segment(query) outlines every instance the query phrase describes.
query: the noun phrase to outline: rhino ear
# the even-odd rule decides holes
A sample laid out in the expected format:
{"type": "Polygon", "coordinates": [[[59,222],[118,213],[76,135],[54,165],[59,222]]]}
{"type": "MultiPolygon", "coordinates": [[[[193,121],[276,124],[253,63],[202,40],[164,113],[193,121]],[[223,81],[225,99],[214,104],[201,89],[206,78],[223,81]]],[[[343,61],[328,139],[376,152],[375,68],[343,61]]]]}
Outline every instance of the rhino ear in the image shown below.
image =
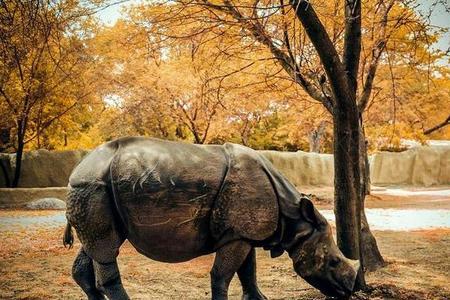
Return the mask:
{"type": "Polygon", "coordinates": [[[312,202],[306,197],[302,197],[300,200],[300,208],[299,206],[300,213],[305,219],[307,221],[311,223],[316,224],[317,222],[317,217],[316,215],[314,206],[312,202]]]}
{"type": "Polygon", "coordinates": [[[302,239],[311,234],[313,230],[313,226],[307,222],[300,221],[296,226],[294,236],[290,239],[281,244],[284,249],[290,249],[302,239]]]}

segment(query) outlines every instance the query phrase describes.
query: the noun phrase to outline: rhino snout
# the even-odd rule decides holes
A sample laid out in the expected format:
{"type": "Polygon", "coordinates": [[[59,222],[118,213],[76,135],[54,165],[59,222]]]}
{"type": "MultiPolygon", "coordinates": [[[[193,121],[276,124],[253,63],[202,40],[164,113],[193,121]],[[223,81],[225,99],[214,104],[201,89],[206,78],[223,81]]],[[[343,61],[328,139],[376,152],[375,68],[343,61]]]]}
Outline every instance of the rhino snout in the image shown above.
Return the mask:
{"type": "Polygon", "coordinates": [[[352,294],[356,280],[357,275],[360,268],[360,264],[359,260],[355,260],[344,258],[343,265],[339,270],[337,270],[338,273],[333,275],[340,288],[338,289],[341,294],[349,295],[352,294]]]}
{"type": "Polygon", "coordinates": [[[353,268],[356,273],[359,271],[360,267],[360,262],[361,261],[357,260],[348,259],[353,268]]]}

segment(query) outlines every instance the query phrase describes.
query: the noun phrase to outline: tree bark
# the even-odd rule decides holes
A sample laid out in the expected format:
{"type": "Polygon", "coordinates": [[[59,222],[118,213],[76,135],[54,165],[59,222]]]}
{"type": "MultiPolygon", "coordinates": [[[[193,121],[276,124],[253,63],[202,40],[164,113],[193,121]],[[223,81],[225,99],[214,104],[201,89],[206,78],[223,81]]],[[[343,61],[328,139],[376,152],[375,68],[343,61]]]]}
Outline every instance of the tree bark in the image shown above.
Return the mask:
{"type": "MultiPolygon", "coordinates": [[[[11,133],[10,135],[11,129],[12,128],[1,128],[0,131],[0,152],[3,152],[9,148],[11,140],[10,141],[11,133]]],[[[7,166],[5,165],[3,160],[0,160],[0,168],[2,172],[5,182],[5,186],[7,187],[11,187],[10,172],[10,165],[9,160],[7,166]]]]}
{"type": "Polygon", "coordinates": [[[13,180],[11,186],[11,187],[15,188],[18,187],[19,181],[20,181],[21,171],[22,159],[25,143],[25,135],[27,124],[27,119],[26,117],[17,121],[17,140],[18,146],[16,152],[15,167],[13,180]]]}
{"type": "Polygon", "coordinates": [[[362,177],[360,194],[361,222],[361,230],[360,234],[362,259],[364,263],[363,265],[366,271],[374,271],[386,265],[386,264],[380,252],[375,238],[370,229],[365,212],[365,197],[370,194],[370,168],[367,151],[367,145],[363,126],[361,126],[360,133],[360,140],[359,144],[360,150],[360,166],[362,177]]]}
{"type": "MultiPolygon", "coordinates": [[[[334,131],[334,149],[335,189],[335,204],[334,208],[336,219],[337,242],[338,246],[346,257],[353,259],[360,259],[363,265],[363,259],[360,255],[361,210],[360,193],[359,140],[359,121],[356,104],[352,106],[346,106],[336,105],[333,115],[334,131]]],[[[363,268],[360,268],[355,285],[355,290],[359,290],[365,287],[365,282],[363,268]]]]}
{"type": "Polygon", "coordinates": [[[360,232],[362,258],[364,262],[365,271],[374,271],[387,265],[384,260],[378,247],[377,242],[370,229],[365,213],[364,208],[362,208],[361,213],[361,234],[360,232]]]}
{"type": "Polygon", "coordinates": [[[321,151],[321,145],[322,139],[325,129],[325,121],[322,121],[317,128],[314,128],[311,133],[310,131],[309,138],[310,152],[320,153],[321,151]]]}
{"type": "Polygon", "coordinates": [[[424,129],[424,134],[427,135],[428,135],[448,125],[450,125],[450,116],[448,116],[444,121],[437,125],[429,129],[425,130],[424,129]]]}
{"type": "MultiPolygon", "coordinates": [[[[4,165],[4,163],[1,159],[0,161],[0,167],[2,171],[3,176],[5,181],[5,186],[7,187],[11,187],[10,177],[9,176],[8,167],[4,165]]],[[[10,165],[9,163],[8,165],[10,165]]]]}
{"type": "Polygon", "coordinates": [[[22,159],[24,147],[24,136],[23,138],[21,134],[18,134],[18,147],[16,153],[15,165],[14,176],[13,181],[11,186],[14,188],[19,186],[18,185],[20,180],[21,171],[22,159]]]}

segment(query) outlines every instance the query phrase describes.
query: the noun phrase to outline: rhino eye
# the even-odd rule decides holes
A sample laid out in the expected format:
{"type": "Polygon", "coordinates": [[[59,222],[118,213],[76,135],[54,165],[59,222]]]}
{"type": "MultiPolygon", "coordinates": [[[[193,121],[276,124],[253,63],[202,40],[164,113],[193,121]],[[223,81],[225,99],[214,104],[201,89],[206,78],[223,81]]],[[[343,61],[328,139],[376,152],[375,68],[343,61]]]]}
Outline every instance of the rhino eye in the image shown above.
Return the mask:
{"type": "Polygon", "coordinates": [[[341,260],[337,257],[333,258],[330,261],[329,266],[333,268],[337,267],[340,261],[341,260]]]}

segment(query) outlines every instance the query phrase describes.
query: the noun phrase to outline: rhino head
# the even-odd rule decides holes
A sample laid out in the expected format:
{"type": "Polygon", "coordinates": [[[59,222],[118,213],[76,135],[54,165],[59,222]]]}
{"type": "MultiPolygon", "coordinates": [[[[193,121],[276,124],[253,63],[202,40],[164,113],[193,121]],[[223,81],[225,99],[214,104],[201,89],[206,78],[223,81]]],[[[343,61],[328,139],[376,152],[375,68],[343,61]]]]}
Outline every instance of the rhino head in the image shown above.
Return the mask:
{"type": "Polygon", "coordinates": [[[310,284],[321,291],[325,295],[333,297],[347,297],[352,293],[359,266],[359,261],[346,258],[336,245],[332,236],[331,227],[326,220],[314,207],[311,201],[307,197],[302,197],[299,203],[300,219],[286,221],[285,236],[281,245],[283,249],[287,251],[292,260],[295,271],[299,275],[310,284]]]}

